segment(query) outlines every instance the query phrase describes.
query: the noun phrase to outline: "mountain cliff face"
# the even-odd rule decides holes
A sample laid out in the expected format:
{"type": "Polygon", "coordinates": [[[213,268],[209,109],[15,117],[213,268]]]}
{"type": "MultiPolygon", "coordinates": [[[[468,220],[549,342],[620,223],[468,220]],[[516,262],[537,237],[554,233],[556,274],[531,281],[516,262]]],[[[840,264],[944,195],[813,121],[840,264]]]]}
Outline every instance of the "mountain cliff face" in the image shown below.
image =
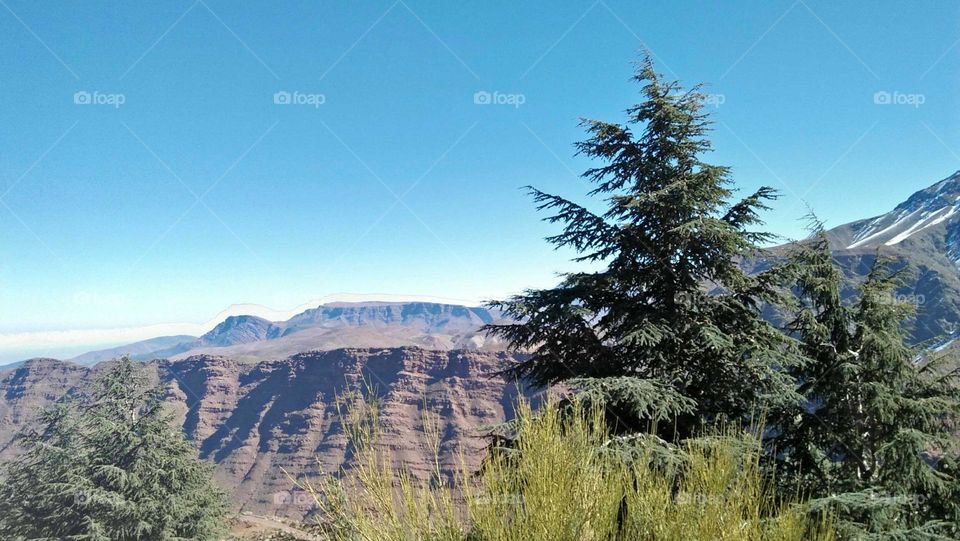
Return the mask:
{"type": "MultiPolygon", "coordinates": [[[[250,364],[222,357],[199,355],[178,362],[156,361],[145,364],[155,380],[167,390],[166,399],[187,436],[196,444],[201,456],[216,464],[216,479],[231,492],[238,509],[299,518],[310,511],[310,501],[298,495],[282,470],[294,475],[317,476],[351,464],[346,441],[334,401],[336,396],[361,389],[367,381],[378,395],[385,445],[417,475],[428,476],[431,455],[422,439],[422,405],[439,414],[442,434],[441,463],[448,472],[458,467],[458,449],[463,448],[470,467],[478,467],[484,444],[480,428],[510,418],[520,390],[493,373],[513,358],[509,354],[473,351],[432,351],[416,348],[352,349],[302,353],[287,359],[250,364]]],[[[84,384],[105,368],[104,364],[89,368],[50,359],[35,359],[12,371],[0,373],[0,457],[17,452],[12,436],[44,406],[84,384]]]]}
{"type": "Polygon", "coordinates": [[[486,324],[491,323],[498,318],[496,313],[484,308],[432,303],[416,302],[418,303],[365,303],[361,304],[343,303],[328,304],[304,312],[295,316],[284,323],[282,335],[286,335],[305,329],[315,327],[337,328],[344,327],[383,327],[392,326],[413,327],[425,333],[447,331],[471,332],[486,324]]]}

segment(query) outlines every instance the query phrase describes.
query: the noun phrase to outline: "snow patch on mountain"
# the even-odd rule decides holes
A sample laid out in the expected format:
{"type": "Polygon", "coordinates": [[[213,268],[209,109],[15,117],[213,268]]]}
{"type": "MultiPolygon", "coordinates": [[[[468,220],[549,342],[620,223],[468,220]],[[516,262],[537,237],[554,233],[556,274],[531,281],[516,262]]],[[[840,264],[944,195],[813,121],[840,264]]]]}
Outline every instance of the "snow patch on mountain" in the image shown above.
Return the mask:
{"type": "Polygon", "coordinates": [[[881,237],[895,229],[905,220],[920,211],[915,211],[905,215],[901,212],[897,217],[894,222],[880,231],[876,231],[877,224],[880,224],[887,215],[874,219],[868,227],[854,238],[855,242],[847,247],[847,249],[857,248],[870,242],[877,237],[881,237]]]}
{"type": "Polygon", "coordinates": [[[860,223],[859,228],[854,224],[852,241],[845,247],[849,250],[860,248],[876,248],[882,246],[895,246],[923,231],[927,230],[954,218],[960,209],[960,170],[930,187],[915,193],[907,200],[888,213],[860,223]]]}
{"type": "Polygon", "coordinates": [[[924,213],[920,220],[906,230],[886,242],[885,245],[890,246],[895,245],[910,237],[915,233],[936,225],[948,219],[956,213],[956,206],[945,209],[940,209],[930,213],[924,213]],[[928,222],[931,217],[943,213],[940,217],[928,222]]]}

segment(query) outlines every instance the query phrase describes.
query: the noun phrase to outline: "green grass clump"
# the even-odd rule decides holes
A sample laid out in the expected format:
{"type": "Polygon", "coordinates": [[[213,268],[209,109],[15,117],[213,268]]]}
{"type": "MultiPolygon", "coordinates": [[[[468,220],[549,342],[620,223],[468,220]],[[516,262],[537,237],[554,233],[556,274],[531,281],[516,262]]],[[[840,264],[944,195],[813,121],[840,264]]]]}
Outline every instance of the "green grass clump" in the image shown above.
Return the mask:
{"type": "MultiPolygon", "coordinates": [[[[520,404],[516,425],[519,436],[516,448],[489,456],[478,472],[469,472],[464,466],[451,482],[437,469],[429,481],[417,479],[404,468],[396,469],[390,453],[380,446],[376,403],[355,399],[342,414],[350,440],[353,466],[348,472],[298,484],[313,495],[319,508],[318,516],[332,539],[381,541],[434,540],[492,541],[621,540],[833,540],[830,524],[812,521],[799,504],[775,501],[759,470],[760,448],[755,438],[732,430],[690,441],[676,453],[677,460],[665,460],[650,447],[636,444],[656,438],[636,438],[632,453],[614,452],[617,440],[611,438],[601,417],[574,405],[572,413],[563,414],[552,404],[534,413],[527,403],[520,404]]],[[[438,455],[440,434],[437,419],[424,410],[425,445],[438,455]]]]}

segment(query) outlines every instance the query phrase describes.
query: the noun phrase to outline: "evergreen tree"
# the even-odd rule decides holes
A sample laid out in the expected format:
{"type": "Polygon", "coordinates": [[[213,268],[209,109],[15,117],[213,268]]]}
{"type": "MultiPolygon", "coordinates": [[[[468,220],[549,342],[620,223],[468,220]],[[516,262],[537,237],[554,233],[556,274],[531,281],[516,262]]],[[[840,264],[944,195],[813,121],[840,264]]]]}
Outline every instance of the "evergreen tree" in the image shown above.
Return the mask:
{"type": "Polygon", "coordinates": [[[210,467],[198,459],[196,451],[165,412],[158,389],[151,386],[142,368],[125,357],[92,384],[91,392],[70,398],[42,413],[38,428],[22,435],[23,453],[4,466],[0,483],[0,538],[14,540],[47,539],[92,541],[123,540],[216,539],[222,530],[226,507],[225,494],[212,483],[210,467]]]}
{"type": "Polygon", "coordinates": [[[799,304],[796,316],[789,327],[799,341],[808,361],[789,370],[797,380],[804,402],[775,416],[770,444],[775,452],[778,476],[787,482],[787,492],[799,488],[814,498],[814,509],[828,510],[839,519],[839,532],[848,538],[956,538],[960,533],[960,484],[956,469],[956,441],[950,430],[960,409],[956,370],[945,370],[940,359],[927,359],[906,344],[905,322],[914,308],[895,296],[901,273],[892,269],[891,262],[878,256],[855,304],[846,306],[841,300],[841,274],[833,262],[829,242],[820,228],[811,240],[798,246],[791,257],[798,272],[796,287],[799,304]]]}
{"type": "Polygon", "coordinates": [[[589,195],[602,198],[607,210],[598,214],[570,200],[529,188],[540,210],[554,211],[547,221],[564,223],[562,232],[546,239],[557,247],[571,248],[579,254],[576,260],[597,263],[603,270],[565,274],[556,288],[532,291],[492,304],[519,322],[486,327],[492,333],[508,340],[513,348],[532,350],[532,357],[507,369],[511,376],[528,378],[537,384],[570,383],[605,403],[623,431],[644,430],[651,419],[670,419],[669,430],[682,436],[692,433],[698,425],[722,418],[739,420],[773,402],[788,402],[795,398],[788,378],[777,368],[794,363],[787,338],[760,316],[760,305],[780,300],[772,273],[750,276],[737,265],[741,258],[754,256],[770,236],[751,229],[760,222],[757,214],[776,193],[767,187],[734,202],[729,168],[703,162],[703,155],[711,150],[708,119],[702,109],[704,95],[696,88],[683,92],[677,82],[664,82],[647,57],[639,66],[634,78],[642,87],[643,102],[627,110],[627,124],[582,120],[590,138],[577,145],[579,153],[602,162],[582,175],[597,186],[589,195]]]}

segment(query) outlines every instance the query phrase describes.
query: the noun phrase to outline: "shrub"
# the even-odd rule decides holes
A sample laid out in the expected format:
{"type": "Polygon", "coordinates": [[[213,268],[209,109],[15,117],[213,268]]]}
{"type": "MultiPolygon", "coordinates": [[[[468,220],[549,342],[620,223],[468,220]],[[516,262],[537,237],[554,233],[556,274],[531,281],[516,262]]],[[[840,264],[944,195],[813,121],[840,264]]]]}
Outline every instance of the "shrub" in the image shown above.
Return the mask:
{"type": "MultiPolygon", "coordinates": [[[[406,468],[395,469],[390,452],[378,444],[377,403],[353,396],[341,414],[349,436],[353,467],[313,482],[301,481],[297,485],[314,496],[319,510],[317,517],[334,539],[393,540],[690,540],[704,539],[775,540],[834,539],[829,523],[812,521],[801,505],[777,501],[759,471],[761,448],[755,437],[729,428],[710,436],[692,439],[673,451],[680,459],[671,462],[657,459],[656,447],[670,446],[652,436],[611,439],[602,415],[576,404],[568,414],[550,404],[535,414],[527,403],[520,403],[516,423],[519,436],[515,448],[490,454],[478,472],[472,474],[464,467],[451,479],[445,479],[438,469],[428,481],[415,478],[406,468]],[[615,452],[616,447],[632,446],[634,453],[615,452]]],[[[437,455],[439,434],[429,413],[424,414],[426,446],[437,455]]]]}

